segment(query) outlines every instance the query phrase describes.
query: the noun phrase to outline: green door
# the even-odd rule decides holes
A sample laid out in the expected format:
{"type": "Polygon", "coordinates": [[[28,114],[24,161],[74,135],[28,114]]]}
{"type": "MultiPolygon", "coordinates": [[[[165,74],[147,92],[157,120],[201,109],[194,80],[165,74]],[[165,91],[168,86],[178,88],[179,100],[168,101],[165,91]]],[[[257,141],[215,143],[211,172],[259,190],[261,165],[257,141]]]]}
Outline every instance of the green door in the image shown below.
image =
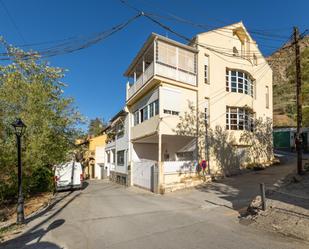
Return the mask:
{"type": "Polygon", "coordinates": [[[290,132],[288,131],[277,131],[279,132],[274,132],[273,135],[274,144],[274,148],[279,149],[290,149],[290,132]]]}

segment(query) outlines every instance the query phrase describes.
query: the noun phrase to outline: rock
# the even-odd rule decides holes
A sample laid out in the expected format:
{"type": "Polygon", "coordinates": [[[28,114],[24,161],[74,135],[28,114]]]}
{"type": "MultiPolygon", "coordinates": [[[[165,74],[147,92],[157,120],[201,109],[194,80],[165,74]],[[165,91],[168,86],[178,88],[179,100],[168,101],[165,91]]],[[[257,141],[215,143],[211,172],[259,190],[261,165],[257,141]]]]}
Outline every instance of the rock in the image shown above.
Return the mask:
{"type": "Polygon", "coordinates": [[[259,214],[257,213],[259,212],[261,205],[261,196],[256,196],[251,202],[247,209],[247,212],[253,215],[259,214]]]}
{"type": "Polygon", "coordinates": [[[303,177],[298,175],[294,175],[296,176],[293,176],[293,182],[298,183],[302,181],[303,177]]]}

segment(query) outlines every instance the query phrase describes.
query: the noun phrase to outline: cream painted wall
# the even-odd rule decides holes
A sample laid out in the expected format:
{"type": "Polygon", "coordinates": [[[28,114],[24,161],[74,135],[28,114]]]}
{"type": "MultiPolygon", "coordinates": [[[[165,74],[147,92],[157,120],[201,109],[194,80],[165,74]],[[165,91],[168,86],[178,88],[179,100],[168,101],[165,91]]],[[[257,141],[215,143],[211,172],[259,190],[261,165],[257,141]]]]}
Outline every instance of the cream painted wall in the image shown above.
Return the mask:
{"type": "Polygon", "coordinates": [[[189,111],[189,103],[191,103],[196,107],[197,91],[187,89],[167,84],[168,83],[162,83],[162,85],[159,89],[160,93],[159,92],[160,100],[160,115],[161,119],[160,126],[160,133],[167,135],[174,135],[176,134],[175,130],[177,125],[180,121],[179,117],[184,115],[186,111],[189,111]],[[170,109],[177,105],[174,111],[179,111],[179,116],[164,113],[164,109],[170,109]],[[179,93],[176,95],[169,94],[174,91],[179,93]],[[178,99],[172,99],[173,97],[176,98],[178,97],[178,99]],[[172,104],[169,102],[175,102],[172,104]]]}
{"type": "MultiPolygon", "coordinates": [[[[266,61],[262,56],[253,40],[250,40],[250,54],[255,53],[258,59],[258,65],[253,65],[252,61],[247,60],[239,57],[233,57],[222,55],[200,46],[198,47],[199,51],[198,58],[198,92],[199,106],[200,110],[203,110],[203,105],[205,102],[205,98],[209,98],[210,105],[209,109],[210,113],[210,127],[221,126],[225,129],[226,119],[226,106],[236,106],[241,107],[245,105],[252,107],[257,117],[272,118],[272,107],[273,103],[272,98],[272,71],[266,61]],[[251,74],[251,75],[256,81],[256,98],[252,98],[251,96],[245,94],[226,92],[226,70],[227,68],[243,70],[251,74]],[[204,83],[204,58],[205,54],[209,56],[209,84],[204,83]],[[269,109],[266,108],[266,86],[269,86],[269,109]]],[[[240,43],[237,36],[233,34],[232,27],[242,27],[241,23],[232,26],[227,26],[231,30],[226,29],[220,33],[220,29],[215,32],[208,32],[197,35],[196,40],[198,44],[203,44],[206,46],[210,46],[225,47],[230,54],[234,46],[237,45],[239,50],[240,43]]]]}

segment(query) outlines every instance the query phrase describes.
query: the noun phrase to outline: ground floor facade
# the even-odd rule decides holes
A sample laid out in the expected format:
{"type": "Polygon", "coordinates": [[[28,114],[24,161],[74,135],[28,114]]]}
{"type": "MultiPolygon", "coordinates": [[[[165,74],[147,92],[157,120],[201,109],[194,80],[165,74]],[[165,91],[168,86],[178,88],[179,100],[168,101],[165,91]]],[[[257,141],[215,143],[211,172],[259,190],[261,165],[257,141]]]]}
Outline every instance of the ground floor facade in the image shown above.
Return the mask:
{"type": "Polygon", "coordinates": [[[57,194],[55,198],[55,205],[42,215],[34,219],[30,219],[23,233],[16,234],[7,241],[1,241],[1,248],[7,249],[26,248],[61,248],[88,249],[103,248],[120,249],[127,248],[142,249],[146,248],[153,249],[159,248],[182,249],[192,248],[204,249],[206,244],[208,249],[228,248],[233,249],[245,248],[256,249],[289,249],[293,248],[302,249],[309,248],[305,242],[271,232],[259,230],[254,227],[242,224],[239,220],[239,210],[245,210],[249,203],[259,192],[258,183],[265,182],[266,186],[270,186],[292,172],[294,162],[290,165],[282,165],[261,171],[229,178],[197,188],[186,191],[180,191],[161,196],[151,194],[138,188],[125,189],[120,185],[104,181],[91,181],[85,190],[70,193],[64,192],[57,194]],[[91,211],[89,211],[89,203],[91,203],[91,211]]]}

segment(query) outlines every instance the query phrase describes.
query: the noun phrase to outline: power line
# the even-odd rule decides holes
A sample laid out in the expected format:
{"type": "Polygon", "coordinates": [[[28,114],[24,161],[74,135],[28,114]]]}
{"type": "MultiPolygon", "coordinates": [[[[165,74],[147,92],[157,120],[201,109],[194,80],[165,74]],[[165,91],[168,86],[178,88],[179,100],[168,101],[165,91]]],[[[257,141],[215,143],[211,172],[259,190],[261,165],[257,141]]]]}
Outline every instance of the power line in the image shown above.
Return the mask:
{"type": "MultiPolygon", "coordinates": [[[[71,53],[87,48],[96,44],[102,41],[116,33],[122,30],[142,15],[141,13],[140,13],[128,19],[124,22],[104,31],[87,37],[83,37],[79,36],[61,40],[62,42],[48,48],[42,49],[37,52],[30,51],[25,54],[20,53],[14,54],[10,53],[11,46],[2,40],[2,43],[9,52],[0,54],[0,60],[9,60],[17,56],[22,57],[22,59],[28,59],[34,55],[40,55],[41,58],[45,58],[54,56],[59,55],[71,53]]],[[[48,43],[54,43],[52,42],[45,42],[48,43]]]]}
{"type": "Polygon", "coordinates": [[[3,0],[0,0],[0,2],[2,6],[10,20],[14,27],[17,33],[20,37],[24,44],[25,42],[26,44],[26,41],[16,22],[15,22],[13,17],[10,13],[3,0]]]}

